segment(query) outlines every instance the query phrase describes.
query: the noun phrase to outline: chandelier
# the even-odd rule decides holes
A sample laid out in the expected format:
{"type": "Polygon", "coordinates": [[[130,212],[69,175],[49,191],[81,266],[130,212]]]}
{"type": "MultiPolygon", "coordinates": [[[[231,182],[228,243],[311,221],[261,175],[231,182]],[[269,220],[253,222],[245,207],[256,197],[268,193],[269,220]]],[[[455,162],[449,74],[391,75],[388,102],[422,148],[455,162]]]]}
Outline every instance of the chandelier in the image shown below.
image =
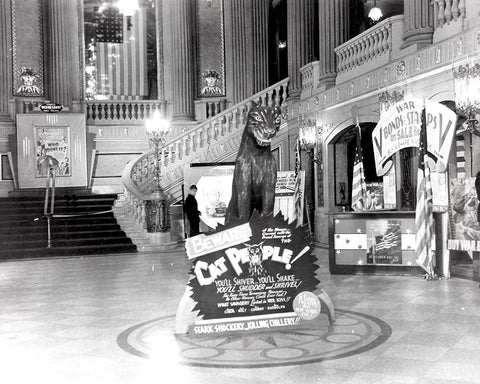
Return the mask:
{"type": "Polygon", "coordinates": [[[376,0],[374,0],[374,4],[370,11],[369,12],[368,16],[372,21],[376,23],[377,22],[383,17],[383,14],[380,8],[378,6],[377,8],[376,0]]]}
{"type": "Polygon", "coordinates": [[[468,131],[477,136],[480,136],[479,121],[477,116],[480,112],[480,64],[478,63],[470,67],[468,64],[460,66],[458,69],[454,70],[455,100],[457,113],[465,116],[466,120],[465,125],[468,131]]]}
{"type": "Polygon", "coordinates": [[[139,10],[139,5],[138,0],[118,0],[116,6],[119,10],[119,12],[126,16],[127,24],[127,30],[131,30],[132,24],[132,17],[134,16],[135,12],[139,10]]]}

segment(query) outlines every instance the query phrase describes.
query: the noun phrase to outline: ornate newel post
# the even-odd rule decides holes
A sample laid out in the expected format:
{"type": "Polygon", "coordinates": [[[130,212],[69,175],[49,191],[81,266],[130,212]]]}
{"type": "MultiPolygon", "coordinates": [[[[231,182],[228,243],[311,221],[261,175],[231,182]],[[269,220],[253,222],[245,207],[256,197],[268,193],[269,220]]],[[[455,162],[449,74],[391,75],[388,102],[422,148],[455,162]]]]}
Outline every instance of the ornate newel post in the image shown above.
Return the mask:
{"type": "Polygon", "coordinates": [[[146,131],[149,136],[150,147],[154,149],[154,186],[150,198],[146,203],[146,224],[148,233],[168,233],[170,229],[170,215],[167,197],[160,185],[161,175],[161,168],[160,164],[161,158],[161,148],[165,143],[165,138],[170,129],[169,121],[161,119],[159,111],[155,111],[150,119],[147,119],[145,123],[146,131]]]}

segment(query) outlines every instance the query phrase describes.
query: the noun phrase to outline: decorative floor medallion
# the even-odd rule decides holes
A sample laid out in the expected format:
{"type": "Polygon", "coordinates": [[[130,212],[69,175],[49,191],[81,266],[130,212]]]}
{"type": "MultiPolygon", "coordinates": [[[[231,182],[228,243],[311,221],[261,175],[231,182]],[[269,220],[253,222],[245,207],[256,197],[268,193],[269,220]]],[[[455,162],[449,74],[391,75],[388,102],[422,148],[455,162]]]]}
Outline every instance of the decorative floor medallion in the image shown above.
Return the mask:
{"type": "Polygon", "coordinates": [[[160,358],[167,359],[173,364],[178,364],[203,367],[250,368],[305,364],[341,358],[357,354],[373,348],[385,342],[391,335],[391,327],[380,319],[361,313],[337,309],[335,325],[321,329],[302,329],[277,332],[267,332],[245,335],[193,338],[183,335],[177,336],[173,335],[175,316],[162,317],[133,326],[120,334],[117,339],[118,345],[127,352],[140,357],[150,359],[160,358]]]}

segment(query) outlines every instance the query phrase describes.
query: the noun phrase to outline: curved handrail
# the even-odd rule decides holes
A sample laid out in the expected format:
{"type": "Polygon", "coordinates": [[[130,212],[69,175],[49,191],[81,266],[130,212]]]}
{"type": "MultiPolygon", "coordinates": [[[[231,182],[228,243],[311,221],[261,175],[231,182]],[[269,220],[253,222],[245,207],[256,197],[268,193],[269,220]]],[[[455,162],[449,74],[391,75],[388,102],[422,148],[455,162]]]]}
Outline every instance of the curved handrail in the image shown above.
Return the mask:
{"type": "MultiPolygon", "coordinates": [[[[162,152],[166,148],[175,148],[180,150],[181,145],[193,135],[196,133],[200,133],[212,126],[214,127],[230,117],[235,115],[239,112],[244,111],[245,107],[253,101],[260,101],[262,104],[273,103],[280,105],[286,98],[286,88],[288,84],[289,78],[286,78],[259,92],[237,104],[225,110],[212,118],[189,129],[184,130],[184,132],[173,139],[165,143],[161,148],[162,152]]],[[[151,156],[155,154],[155,150],[151,149],[130,162],[123,170],[122,175],[122,182],[125,190],[132,194],[137,200],[148,200],[152,197],[150,193],[146,193],[132,180],[132,172],[137,165],[151,156]]],[[[168,160],[170,164],[176,163],[177,159],[183,157],[183,153],[168,160]]],[[[175,180],[174,182],[170,184],[175,184],[175,180]]]]}

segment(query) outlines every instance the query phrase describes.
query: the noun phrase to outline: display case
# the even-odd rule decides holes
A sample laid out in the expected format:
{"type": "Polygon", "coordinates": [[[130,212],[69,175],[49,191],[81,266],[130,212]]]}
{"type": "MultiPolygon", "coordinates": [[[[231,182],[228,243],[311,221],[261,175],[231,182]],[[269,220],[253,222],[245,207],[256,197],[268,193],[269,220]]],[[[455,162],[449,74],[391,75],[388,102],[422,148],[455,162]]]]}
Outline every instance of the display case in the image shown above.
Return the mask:
{"type": "MultiPolygon", "coordinates": [[[[336,274],[366,273],[422,275],[426,272],[417,265],[415,247],[415,212],[405,211],[372,211],[359,213],[355,212],[338,212],[329,214],[329,258],[330,272],[336,274]]],[[[442,262],[443,246],[437,242],[442,238],[437,235],[434,244],[436,264],[440,266],[442,262]]],[[[439,214],[435,214],[435,233],[441,233],[442,227],[442,221],[439,214]]]]}

